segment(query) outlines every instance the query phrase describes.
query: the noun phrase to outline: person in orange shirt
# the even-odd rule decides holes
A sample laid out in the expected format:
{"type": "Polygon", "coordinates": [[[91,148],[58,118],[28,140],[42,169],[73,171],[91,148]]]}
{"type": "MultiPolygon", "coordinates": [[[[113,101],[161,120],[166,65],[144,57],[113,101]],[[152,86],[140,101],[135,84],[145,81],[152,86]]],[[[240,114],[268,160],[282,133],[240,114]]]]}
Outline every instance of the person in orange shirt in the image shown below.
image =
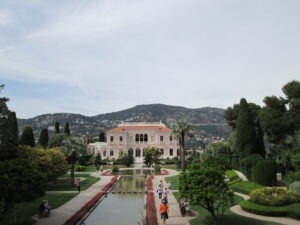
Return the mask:
{"type": "Polygon", "coordinates": [[[163,225],[166,225],[166,221],[168,218],[168,213],[169,209],[168,206],[167,201],[163,199],[160,205],[160,210],[161,218],[163,222],[163,225]]]}

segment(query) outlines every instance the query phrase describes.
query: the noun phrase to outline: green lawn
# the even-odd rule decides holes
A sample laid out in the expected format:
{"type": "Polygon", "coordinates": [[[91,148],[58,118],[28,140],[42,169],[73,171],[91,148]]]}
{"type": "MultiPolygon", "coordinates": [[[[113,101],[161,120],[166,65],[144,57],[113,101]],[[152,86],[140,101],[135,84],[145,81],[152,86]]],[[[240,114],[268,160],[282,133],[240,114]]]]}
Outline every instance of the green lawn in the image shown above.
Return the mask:
{"type": "Polygon", "coordinates": [[[263,188],[264,186],[257,184],[253,182],[247,181],[243,181],[241,182],[235,183],[229,186],[233,191],[249,195],[252,191],[260,188],[263,188]]]}
{"type": "MultiPolygon", "coordinates": [[[[223,225],[274,225],[279,225],[279,223],[277,223],[262,221],[244,217],[237,215],[233,213],[228,209],[224,214],[224,218],[223,225]]],[[[214,225],[214,222],[212,217],[210,213],[205,209],[201,207],[190,205],[193,210],[198,212],[198,216],[190,221],[190,225],[214,225]]],[[[235,200],[234,204],[238,204],[239,202],[243,200],[243,199],[237,196],[235,196],[235,200]]],[[[179,200],[179,193],[174,193],[175,197],[179,200]]]]}
{"type": "Polygon", "coordinates": [[[169,164],[171,165],[166,164],[161,166],[163,167],[162,168],[172,169],[177,171],[181,171],[181,168],[179,167],[175,164],[169,164]]]}
{"type": "Polygon", "coordinates": [[[165,178],[166,182],[171,182],[172,186],[172,190],[178,190],[179,188],[179,175],[175,175],[177,176],[167,177],[165,178]]]}
{"type": "MultiPolygon", "coordinates": [[[[72,186],[70,186],[70,174],[67,174],[56,180],[57,181],[48,182],[47,189],[47,191],[75,191],[77,190],[76,187],[72,186]]],[[[78,177],[85,178],[81,183],[81,190],[85,190],[89,187],[95,183],[100,180],[100,178],[92,176],[88,175],[90,174],[85,174],[75,173],[75,177],[78,177]]]]}
{"type": "Polygon", "coordinates": [[[34,214],[38,213],[38,209],[40,204],[42,200],[46,199],[49,201],[49,205],[51,205],[52,209],[56,208],[73,198],[73,197],[77,195],[77,193],[47,193],[44,196],[34,200],[35,201],[19,203],[14,206],[14,207],[4,214],[0,221],[0,225],[31,225],[35,223],[35,221],[31,218],[34,214]]]}

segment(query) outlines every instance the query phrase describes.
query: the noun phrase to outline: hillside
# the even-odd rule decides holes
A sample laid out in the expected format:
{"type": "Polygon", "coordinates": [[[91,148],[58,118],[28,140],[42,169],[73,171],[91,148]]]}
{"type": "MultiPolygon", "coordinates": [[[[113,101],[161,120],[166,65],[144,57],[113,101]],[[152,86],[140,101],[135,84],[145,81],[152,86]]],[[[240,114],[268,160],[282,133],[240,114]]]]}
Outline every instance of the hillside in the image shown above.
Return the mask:
{"type": "Polygon", "coordinates": [[[64,125],[67,121],[70,125],[71,134],[75,136],[85,136],[91,138],[97,136],[101,130],[107,130],[118,125],[123,121],[130,122],[139,122],[146,121],[150,122],[161,121],[170,127],[178,120],[184,118],[188,120],[193,126],[198,144],[199,145],[203,142],[208,143],[221,138],[227,138],[230,132],[230,129],[226,123],[225,119],[223,117],[224,113],[224,109],[212,108],[208,107],[193,109],[177,106],[172,106],[160,104],[152,104],[148,105],[140,105],[121,111],[93,116],[89,117],[78,114],[65,113],[47,114],[28,119],[18,119],[19,126],[19,130],[21,133],[23,125],[28,124],[32,126],[37,139],[42,128],[48,128],[50,132],[54,132],[54,125],[56,121],[60,122],[61,131],[63,133],[64,125]]]}

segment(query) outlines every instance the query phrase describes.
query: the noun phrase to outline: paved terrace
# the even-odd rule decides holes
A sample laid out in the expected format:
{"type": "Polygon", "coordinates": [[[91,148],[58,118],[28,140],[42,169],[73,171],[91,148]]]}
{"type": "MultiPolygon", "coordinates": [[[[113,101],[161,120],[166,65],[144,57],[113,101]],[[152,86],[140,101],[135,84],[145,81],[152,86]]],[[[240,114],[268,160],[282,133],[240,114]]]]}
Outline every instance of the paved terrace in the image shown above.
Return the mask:
{"type": "MultiPolygon", "coordinates": [[[[89,188],[83,191],[82,191],[76,196],[61,206],[53,210],[51,210],[51,213],[49,217],[45,218],[39,218],[37,214],[33,217],[33,218],[38,221],[34,224],[37,225],[62,225],[80,209],[93,197],[99,192],[100,192],[105,185],[111,181],[112,177],[110,176],[101,176],[101,180],[97,182],[89,188]]],[[[91,174],[92,175],[98,177],[100,176],[100,174],[96,172],[91,174]]],[[[49,205],[51,205],[51,202],[49,202],[49,205]]]]}

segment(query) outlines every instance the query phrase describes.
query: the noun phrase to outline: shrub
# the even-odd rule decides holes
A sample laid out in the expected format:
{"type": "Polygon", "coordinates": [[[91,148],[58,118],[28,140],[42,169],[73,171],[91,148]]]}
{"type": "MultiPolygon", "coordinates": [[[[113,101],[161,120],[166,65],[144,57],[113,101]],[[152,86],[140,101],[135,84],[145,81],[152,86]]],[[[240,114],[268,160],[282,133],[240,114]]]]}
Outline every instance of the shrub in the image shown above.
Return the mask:
{"type": "Polygon", "coordinates": [[[86,167],[87,166],[78,165],[80,166],[76,166],[75,168],[75,171],[79,171],[80,172],[81,171],[85,171],[86,167]]]}
{"type": "Polygon", "coordinates": [[[263,160],[262,156],[258,154],[253,154],[249,156],[244,158],[240,161],[240,168],[242,172],[246,175],[248,179],[251,179],[251,174],[252,170],[260,160],[263,160]]]}
{"type": "Polygon", "coordinates": [[[295,172],[291,171],[288,173],[288,177],[286,183],[289,185],[296,181],[300,181],[300,170],[299,172],[295,172]]]}
{"type": "Polygon", "coordinates": [[[289,185],[289,190],[292,191],[293,191],[300,194],[300,181],[297,181],[293,182],[293,183],[289,185]]]}
{"type": "Polygon", "coordinates": [[[113,173],[119,172],[119,167],[115,166],[112,167],[112,172],[115,172],[113,173]]]}
{"type": "Polygon", "coordinates": [[[252,174],[252,181],[262,185],[268,186],[272,186],[276,184],[276,162],[271,160],[260,160],[260,162],[259,160],[254,168],[253,167],[252,174]]]}
{"type": "Polygon", "coordinates": [[[155,168],[154,166],[155,171],[159,172],[161,170],[161,166],[159,164],[155,164],[155,168]]]}
{"type": "Polygon", "coordinates": [[[262,205],[269,206],[282,206],[300,202],[300,195],[298,195],[292,192],[286,190],[282,188],[261,188],[263,189],[254,190],[250,195],[250,200],[255,203],[262,205]]]}

